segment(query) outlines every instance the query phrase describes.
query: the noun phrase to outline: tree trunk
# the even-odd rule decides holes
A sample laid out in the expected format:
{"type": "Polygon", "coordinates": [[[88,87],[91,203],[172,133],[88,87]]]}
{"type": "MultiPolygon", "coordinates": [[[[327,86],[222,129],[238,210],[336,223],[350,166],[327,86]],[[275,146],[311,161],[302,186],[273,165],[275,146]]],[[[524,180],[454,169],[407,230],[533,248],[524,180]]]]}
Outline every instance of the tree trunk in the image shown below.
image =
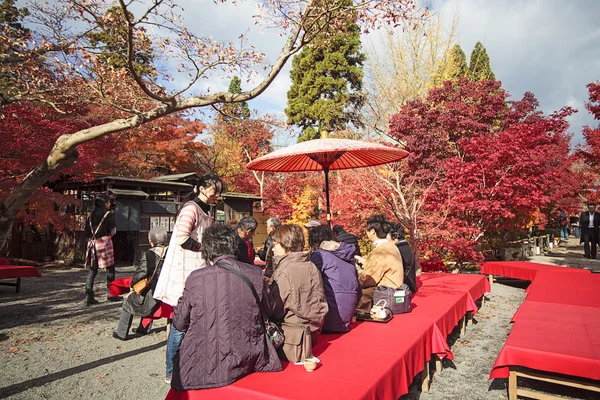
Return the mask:
{"type": "Polygon", "coordinates": [[[30,199],[34,192],[48,181],[52,176],[74,164],[77,159],[77,146],[104,136],[129,129],[155,120],[170,114],[193,108],[199,108],[219,103],[237,103],[253,99],[265,91],[277,76],[289,58],[302,48],[303,44],[296,45],[300,37],[301,26],[297,26],[289,36],[287,41],[278,58],[272,66],[269,73],[254,89],[237,94],[227,93],[219,93],[203,96],[193,96],[179,100],[172,98],[170,102],[162,104],[151,110],[78,131],[74,133],[62,135],[58,138],[45,162],[32,171],[27,177],[14,188],[10,194],[0,205],[0,254],[4,254],[7,250],[7,243],[17,215],[30,199]]]}
{"type": "Polygon", "coordinates": [[[11,235],[14,223],[18,214],[24,207],[36,190],[48,181],[52,176],[60,171],[73,165],[77,160],[77,151],[73,148],[64,147],[63,141],[58,140],[45,162],[40,165],[25,177],[23,181],[18,184],[4,201],[0,203],[0,254],[5,255],[8,251],[7,245],[11,235]]]}
{"type": "Polygon", "coordinates": [[[421,274],[420,261],[420,254],[419,250],[420,240],[418,229],[416,226],[416,223],[411,223],[409,233],[411,240],[411,247],[413,254],[413,260],[415,260],[415,270],[417,274],[421,274]]]}

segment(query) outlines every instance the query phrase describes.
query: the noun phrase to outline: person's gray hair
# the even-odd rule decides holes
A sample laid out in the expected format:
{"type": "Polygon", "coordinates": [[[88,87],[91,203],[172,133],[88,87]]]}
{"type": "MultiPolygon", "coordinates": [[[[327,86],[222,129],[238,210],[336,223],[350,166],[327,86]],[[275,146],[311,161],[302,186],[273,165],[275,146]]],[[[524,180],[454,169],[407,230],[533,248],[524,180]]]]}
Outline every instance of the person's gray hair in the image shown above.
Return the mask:
{"type": "Polygon", "coordinates": [[[169,239],[167,230],[163,227],[158,226],[160,227],[155,227],[150,230],[148,236],[151,241],[156,245],[162,244],[163,245],[167,245],[169,239]]]}
{"type": "Polygon", "coordinates": [[[248,217],[244,217],[237,223],[237,228],[246,231],[254,231],[258,228],[258,224],[255,218],[250,216],[246,216],[248,217]]]}
{"type": "Polygon", "coordinates": [[[282,224],[280,218],[276,217],[271,217],[266,221],[267,227],[271,227],[276,228],[282,224]]]}

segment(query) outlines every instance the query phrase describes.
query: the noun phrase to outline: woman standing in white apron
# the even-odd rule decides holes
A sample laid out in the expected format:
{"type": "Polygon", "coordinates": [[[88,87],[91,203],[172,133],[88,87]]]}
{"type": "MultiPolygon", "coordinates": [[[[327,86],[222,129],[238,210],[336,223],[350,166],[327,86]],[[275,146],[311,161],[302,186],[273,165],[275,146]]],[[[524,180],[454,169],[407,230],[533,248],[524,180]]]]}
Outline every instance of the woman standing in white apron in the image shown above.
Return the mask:
{"type": "MultiPolygon", "coordinates": [[[[209,173],[201,176],[194,186],[192,193],[186,197],[185,202],[178,214],[161,274],[153,297],[174,307],[183,293],[183,289],[188,276],[193,271],[206,266],[206,260],[202,257],[201,244],[202,232],[213,223],[210,208],[223,191],[223,183],[215,173],[209,173]]],[[[173,359],[181,344],[183,333],[171,326],[168,334],[166,356],[166,382],[170,383],[173,367],[173,359]]]]}

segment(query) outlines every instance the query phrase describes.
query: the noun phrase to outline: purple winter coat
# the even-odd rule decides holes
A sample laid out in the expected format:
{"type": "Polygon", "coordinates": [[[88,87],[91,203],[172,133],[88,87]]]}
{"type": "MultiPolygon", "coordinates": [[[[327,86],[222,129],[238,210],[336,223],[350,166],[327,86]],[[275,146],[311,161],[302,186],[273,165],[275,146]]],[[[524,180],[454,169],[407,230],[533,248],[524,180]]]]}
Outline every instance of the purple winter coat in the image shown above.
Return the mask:
{"type": "Polygon", "coordinates": [[[320,271],[323,278],[324,289],[329,311],[325,318],[323,328],[323,332],[348,332],[357,304],[363,294],[358,279],[356,268],[352,263],[355,250],[355,246],[350,244],[331,241],[324,241],[319,249],[312,252],[310,258],[320,271]]]}
{"type": "MultiPolygon", "coordinates": [[[[172,387],[177,390],[190,390],[226,386],[248,374],[256,371],[265,372],[282,371],[282,366],[270,340],[264,340],[265,336],[257,304],[251,290],[243,280],[233,273],[216,265],[212,265],[192,272],[186,281],[183,294],[174,310],[173,323],[178,330],[186,332],[181,345],[174,359],[174,366],[172,378],[172,387]]],[[[272,317],[275,303],[263,278],[262,271],[259,267],[239,262],[232,254],[215,258],[214,263],[224,263],[241,271],[253,284],[261,301],[261,305],[267,316],[272,317]]]]}

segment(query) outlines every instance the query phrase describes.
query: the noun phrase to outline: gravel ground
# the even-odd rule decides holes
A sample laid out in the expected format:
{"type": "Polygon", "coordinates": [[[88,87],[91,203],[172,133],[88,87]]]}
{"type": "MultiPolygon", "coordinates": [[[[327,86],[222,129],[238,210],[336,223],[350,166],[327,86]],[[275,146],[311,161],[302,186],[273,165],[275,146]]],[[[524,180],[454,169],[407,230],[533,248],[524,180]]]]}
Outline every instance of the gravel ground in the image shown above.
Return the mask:
{"type": "MultiPolygon", "coordinates": [[[[166,339],[165,320],[156,321],[150,334],[125,342],[112,339],[112,333],[116,328],[121,303],[106,302],[105,274],[100,272],[96,280],[96,296],[103,303],[88,308],[82,304],[86,271],[82,269],[47,269],[41,269],[43,279],[26,278],[22,282],[21,294],[15,294],[13,288],[0,287],[0,349],[3,367],[0,371],[0,398],[21,399],[164,399],[169,387],[163,382],[166,339]]],[[[118,268],[118,276],[131,276],[133,268],[118,268]]],[[[140,321],[135,317],[134,326],[140,321]]]]}
{"type": "Polygon", "coordinates": [[[507,398],[507,379],[488,380],[489,374],[498,354],[502,348],[511,329],[510,320],[518,307],[524,300],[526,283],[517,281],[506,281],[502,283],[494,282],[492,292],[485,295],[486,299],[484,306],[480,309],[474,317],[474,323],[468,326],[465,334],[459,338],[458,328],[449,336],[448,340],[454,355],[454,361],[444,360],[442,371],[433,372],[431,387],[428,394],[419,392],[420,386],[415,382],[410,388],[410,393],[402,397],[401,400],[408,400],[425,399],[430,400],[463,399],[484,399],[495,400],[507,398]]]}
{"type": "MultiPolygon", "coordinates": [[[[2,360],[0,372],[0,398],[19,399],[164,399],[169,389],[163,380],[166,342],[166,320],[156,321],[151,333],[125,342],[115,340],[112,336],[118,321],[120,303],[106,302],[105,274],[100,272],[96,281],[96,295],[103,303],[88,308],[82,304],[86,271],[82,269],[41,268],[43,279],[23,278],[21,294],[14,294],[14,288],[0,287],[0,356],[2,360]]],[[[503,281],[494,283],[492,292],[486,295],[485,306],[475,315],[475,323],[467,328],[466,334],[460,337],[455,333],[448,338],[455,357],[454,362],[444,361],[444,370],[433,373],[430,393],[420,393],[417,378],[408,393],[400,400],[427,399],[506,399],[506,380],[488,381],[489,372],[510,331],[510,319],[523,300],[526,283],[517,281],[503,281]]],[[[117,268],[117,276],[131,276],[133,267],[117,268]]],[[[135,317],[133,327],[140,321],[135,317]]]]}

